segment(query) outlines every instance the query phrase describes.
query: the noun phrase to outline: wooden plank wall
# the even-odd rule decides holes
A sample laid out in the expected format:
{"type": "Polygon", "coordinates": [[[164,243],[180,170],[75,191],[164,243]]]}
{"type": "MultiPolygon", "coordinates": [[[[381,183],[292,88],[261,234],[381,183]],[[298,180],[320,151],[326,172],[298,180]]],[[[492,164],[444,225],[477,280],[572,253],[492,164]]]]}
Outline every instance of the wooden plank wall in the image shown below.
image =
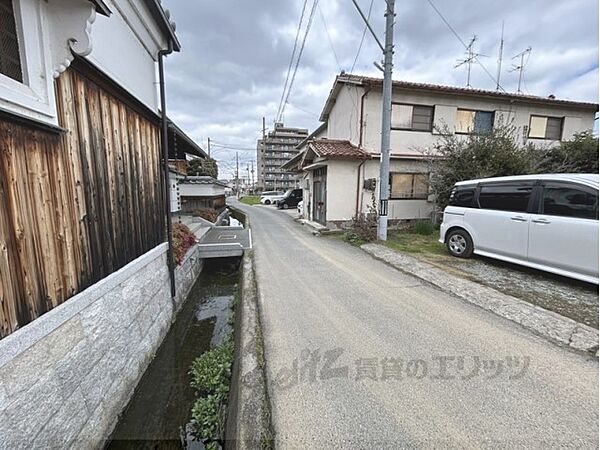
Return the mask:
{"type": "Polygon", "coordinates": [[[12,122],[0,121],[0,338],[9,334],[161,243],[164,236],[164,207],[160,161],[160,129],[158,123],[80,71],[70,68],[58,78],[56,86],[60,125],[69,131],[61,135],[34,129],[12,122]]]}

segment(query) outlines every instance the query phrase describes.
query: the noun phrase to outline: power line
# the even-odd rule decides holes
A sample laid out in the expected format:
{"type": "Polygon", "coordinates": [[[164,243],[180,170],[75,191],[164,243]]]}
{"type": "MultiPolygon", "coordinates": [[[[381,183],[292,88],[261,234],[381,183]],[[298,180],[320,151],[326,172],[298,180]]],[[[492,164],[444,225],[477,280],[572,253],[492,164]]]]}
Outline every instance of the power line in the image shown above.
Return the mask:
{"type": "Polygon", "coordinates": [[[314,0],[313,3],[308,21],[303,40],[298,55],[292,76],[291,78],[286,96],[277,120],[279,122],[283,114],[291,92],[297,71],[303,52],[308,35],[311,27],[316,9],[318,5],[319,0],[314,0]]]}
{"type": "MultiPolygon", "coordinates": [[[[427,0],[430,5],[438,15],[455,37],[456,37],[466,50],[468,49],[468,45],[465,42],[446,19],[443,15],[434,4],[431,0],[427,0]]],[[[494,82],[496,84],[497,80],[487,69],[476,56],[474,60],[494,82]]],[[[502,91],[506,92],[504,88],[498,84],[497,87],[502,91]]]]}
{"type": "Polygon", "coordinates": [[[338,68],[341,73],[342,69],[342,68],[340,63],[332,41],[331,37],[329,33],[328,27],[321,9],[319,5],[319,12],[329,43],[330,47],[332,51],[337,64],[338,68]]]}
{"type": "Polygon", "coordinates": [[[307,0],[304,0],[300,19],[296,33],[293,49],[288,67],[286,78],[284,85],[278,108],[276,117],[279,117],[287,87],[290,74],[296,52],[297,45],[299,36],[300,36],[301,27],[303,20],[307,3],[307,0]]]}
{"type": "MultiPolygon", "coordinates": [[[[367,26],[365,25],[357,52],[352,65],[350,72],[351,73],[353,72],[359,56],[363,45],[367,30],[367,26]]],[[[367,16],[367,21],[370,20],[370,17],[374,0],[371,0],[367,16]]]]}

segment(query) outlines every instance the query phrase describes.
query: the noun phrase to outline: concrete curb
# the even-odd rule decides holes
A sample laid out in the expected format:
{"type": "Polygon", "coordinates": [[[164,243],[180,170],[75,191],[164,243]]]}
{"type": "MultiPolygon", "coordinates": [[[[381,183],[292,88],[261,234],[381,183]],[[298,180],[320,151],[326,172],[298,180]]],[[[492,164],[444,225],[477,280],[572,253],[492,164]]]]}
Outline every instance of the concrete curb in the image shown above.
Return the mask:
{"type": "Polygon", "coordinates": [[[448,273],[416,258],[392,250],[379,244],[365,244],[360,247],[365,252],[397,269],[416,277],[442,290],[516,323],[557,344],[597,355],[599,334],[598,330],[514,297],[502,293],[494,289],[448,273]]]}
{"type": "Polygon", "coordinates": [[[258,302],[258,291],[255,276],[252,255],[246,251],[243,259],[242,290],[240,307],[239,340],[239,346],[236,352],[238,363],[236,398],[237,408],[235,414],[236,419],[235,430],[235,444],[230,448],[242,449],[270,448],[268,444],[271,439],[270,407],[267,390],[266,375],[264,364],[263,345],[258,302]]]}

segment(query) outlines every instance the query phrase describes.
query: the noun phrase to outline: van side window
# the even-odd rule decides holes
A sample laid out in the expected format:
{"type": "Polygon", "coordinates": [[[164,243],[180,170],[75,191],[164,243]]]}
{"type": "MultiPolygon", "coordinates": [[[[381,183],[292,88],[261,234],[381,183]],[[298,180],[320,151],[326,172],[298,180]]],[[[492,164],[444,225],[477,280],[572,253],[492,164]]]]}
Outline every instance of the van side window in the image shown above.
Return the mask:
{"type": "Polygon", "coordinates": [[[449,201],[449,205],[453,206],[466,207],[473,207],[473,199],[475,191],[475,187],[455,187],[452,192],[449,201]]]}
{"type": "Polygon", "coordinates": [[[514,185],[498,185],[490,186],[482,185],[479,195],[479,208],[486,209],[519,212],[526,212],[532,191],[532,186],[514,185]]]}
{"type": "Polygon", "coordinates": [[[543,195],[542,214],[548,215],[590,219],[598,219],[598,196],[576,188],[568,187],[561,187],[555,186],[553,187],[545,186],[543,195]]]}

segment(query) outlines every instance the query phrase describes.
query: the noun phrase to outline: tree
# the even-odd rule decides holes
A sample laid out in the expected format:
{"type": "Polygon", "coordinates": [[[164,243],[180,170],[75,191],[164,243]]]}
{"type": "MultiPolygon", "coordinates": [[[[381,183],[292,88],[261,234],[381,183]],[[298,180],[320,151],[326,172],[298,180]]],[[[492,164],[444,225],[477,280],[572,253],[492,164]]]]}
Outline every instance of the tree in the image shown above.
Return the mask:
{"type": "Polygon", "coordinates": [[[218,168],[216,160],[209,158],[197,158],[189,161],[187,174],[193,176],[209,176],[214,178],[218,178],[218,168]]]}
{"type": "Polygon", "coordinates": [[[598,173],[598,139],[589,132],[577,133],[572,140],[564,141],[553,147],[528,144],[524,145],[520,144],[519,134],[513,125],[498,125],[487,134],[472,134],[463,139],[446,129],[441,129],[441,139],[431,152],[425,152],[430,168],[430,188],[436,199],[438,206],[442,209],[446,206],[452,189],[456,182],[471,179],[541,173],[598,173]]]}
{"type": "Polygon", "coordinates": [[[441,140],[427,156],[430,166],[430,188],[436,199],[438,206],[443,209],[447,204],[452,188],[456,182],[466,180],[479,178],[514,175],[530,173],[534,157],[531,152],[519,146],[516,137],[516,130],[512,125],[494,127],[489,133],[468,135],[465,139],[446,130],[441,130],[441,140]]]}
{"type": "Polygon", "coordinates": [[[540,168],[540,172],[551,173],[568,173],[598,173],[599,169],[598,157],[599,141],[590,131],[575,134],[571,140],[561,142],[560,145],[548,149],[544,163],[540,168]]]}

